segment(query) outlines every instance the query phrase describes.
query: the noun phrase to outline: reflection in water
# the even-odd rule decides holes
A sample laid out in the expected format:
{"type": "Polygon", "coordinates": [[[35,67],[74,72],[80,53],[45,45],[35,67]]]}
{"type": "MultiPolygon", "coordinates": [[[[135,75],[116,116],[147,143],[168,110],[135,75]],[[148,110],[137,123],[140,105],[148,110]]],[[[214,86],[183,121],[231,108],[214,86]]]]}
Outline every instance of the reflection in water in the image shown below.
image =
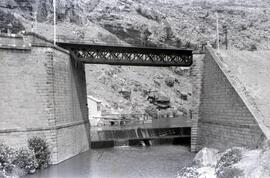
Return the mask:
{"type": "Polygon", "coordinates": [[[187,147],[167,145],[165,146],[141,147],[117,147],[104,149],[92,150],[81,154],[60,164],[41,171],[31,176],[25,178],[127,178],[141,178],[139,177],[148,178],[163,178],[176,177],[177,171],[186,165],[190,163],[193,158],[194,154],[190,153],[187,147]]]}

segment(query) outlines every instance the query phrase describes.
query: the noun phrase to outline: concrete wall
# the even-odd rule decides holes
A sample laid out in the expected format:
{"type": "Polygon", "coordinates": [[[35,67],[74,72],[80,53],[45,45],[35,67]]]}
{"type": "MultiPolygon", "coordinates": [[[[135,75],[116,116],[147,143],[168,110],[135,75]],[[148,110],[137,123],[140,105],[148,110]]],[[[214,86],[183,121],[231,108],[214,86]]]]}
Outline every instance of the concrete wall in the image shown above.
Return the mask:
{"type": "Polygon", "coordinates": [[[224,149],[234,146],[239,146],[256,147],[262,140],[264,136],[255,119],[248,109],[219,66],[216,62],[212,50],[206,50],[206,55],[204,61],[202,77],[201,94],[199,113],[198,132],[198,147],[206,146],[211,147],[215,147],[223,150],[224,149]]]}
{"type": "Polygon", "coordinates": [[[67,51],[59,48],[54,48],[50,42],[36,36],[30,35],[24,38],[4,35],[0,35],[0,105],[0,142],[3,142],[14,147],[21,147],[27,145],[27,139],[33,136],[39,136],[46,139],[49,144],[52,155],[52,163],[57,163],[89,149],[90,135],[88,116],[86,92],[86,85],[84,65],[80,64],[76,64],[67,51]]]}

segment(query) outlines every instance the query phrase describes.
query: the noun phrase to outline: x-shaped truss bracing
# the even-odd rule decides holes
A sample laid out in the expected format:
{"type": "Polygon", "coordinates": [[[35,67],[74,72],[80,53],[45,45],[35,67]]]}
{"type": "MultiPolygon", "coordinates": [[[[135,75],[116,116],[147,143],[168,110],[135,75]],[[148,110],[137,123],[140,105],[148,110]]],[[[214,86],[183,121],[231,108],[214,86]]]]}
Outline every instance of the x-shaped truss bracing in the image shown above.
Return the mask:
{"type": "Polygon", "coordinates": [[[193,58],[191,50],[179,49],[155,48],[142,48],[136,47],[110,46],[90,45],[68,44],[59,44],[70,51],[76,59],[83,63],[101,64],[120,65],[125,65],[148,66],[191,66],[193,58]]]}

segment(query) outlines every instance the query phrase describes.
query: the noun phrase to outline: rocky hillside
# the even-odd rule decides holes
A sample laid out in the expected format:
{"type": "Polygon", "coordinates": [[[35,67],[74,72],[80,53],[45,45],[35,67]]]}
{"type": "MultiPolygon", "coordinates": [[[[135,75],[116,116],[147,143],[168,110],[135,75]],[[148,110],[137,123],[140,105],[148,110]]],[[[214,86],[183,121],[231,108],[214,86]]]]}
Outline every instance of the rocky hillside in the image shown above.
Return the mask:
{"type": "MultiPolygon", "coordinates": [[[[268,0],[245,1],[243,0],[222,0],[218,1],[210,0],[195,0],[191,1],[183,0],[147,0],[149,1],[138,0],[57,0],[57,9],[58,34],[76,38],[96,39],[101,41],[114,42],[120,40],[130,43],[145,43],[152,45],[167,46],[165,45],[181,46],[201,44],[207,41],[213,44],[215,43],[216,25],[216,18],[215,11],[219,13],[221,44],[225,44],[223,26],[227,26],[228,30],[229,48],[248,49],[255,46],[260,49],[267,48],[270,25],[269,19],[270,15],[270,4],[268,0]]],[[[8,25],[7,21],[13,25],[14,33],[24,28],[30,32],[33,26],[34,31],[50,38],[53,36],[52,31],[53,11],[52,0],[6,0],[0,2],[1,17],[0,22],[2,28],[8,25]]]]}
{"type": "Polygon", "coordinates": [[[179,68],[172,68],[140,67],[114,66],[102,65],[90,65],[86,68],[87,76],[88,94],[95,96],[103,99],[103,111],[114,111],[121,113],[144,114],[145,112],[154,117],[157,113],[156,108],[161,108],[161,114],[170,115],[177,115],[186,114],[190,108],[191,104],[191,85],[188,77],[189,73],[189,70],[182,70],[179,68]],[[156,102],[150,102],[153,97],[156,102]]]}
{"type": "MultiPolygon", "coordinates": [[[[57,0],[57,34],[84,40],[98,40],[109,44],[116,43],[156,46],[190,47],[195,48],[206,42],[215,45],[216,27],[216,16],[214,12],[218,12],[220,27],[220,44],[223,49],[225,45],[224,27],[227,26],[228,32],[229,48],[246,49],[254,50],[268,48],[270,32],[270,4],[268,0],[247,1],[241,0],[207,0],[203,1],[197,0],[190,1],[186,0],[150,0],[146,1],[140,0],[57,0]]],[[[86,65],[88,93],[102,99],[104,104],[103,111],[107,112],[111,110],[122,113],[129,112],[144,113],[145,111],[154,115],[159,101],[169,104],[170,108],[165,111],[176,114],[187,113],[191,106],[191,87],[189,75],[178,68],[153,68],[86,65]],[[157,103],[150,103],[149,96],[153,96],[157,99],[157,103]]],[[[18,33],[24,30],[32,31],[52,39],[53,35],[53,11],[52,0],[5,0],[0,2],[0,30],[4,32],[9,28],[14,33],[18,33]]]]}

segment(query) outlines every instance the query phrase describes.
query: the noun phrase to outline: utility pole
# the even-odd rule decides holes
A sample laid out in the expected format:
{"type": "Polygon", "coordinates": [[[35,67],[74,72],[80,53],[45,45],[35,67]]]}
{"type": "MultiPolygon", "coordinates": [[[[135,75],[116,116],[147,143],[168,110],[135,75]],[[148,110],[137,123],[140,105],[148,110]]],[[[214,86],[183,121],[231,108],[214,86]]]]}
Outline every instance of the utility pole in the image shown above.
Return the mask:
{"type": "Polygon", "coordinates": [[[34,22],[32,22],[31,25],[31,31],[33,34],[34,30],[34,22]]]}
{"type": "Polygon", "coordinates": [[[7,32],[9,36],[12,32],[13,25],[10,23],[7,25],[7,32]]]}
{"type": "Polygon", "coordinates": [[[270,44],[269,40],[270,42],[270,37],[268,35],[267,42],[268,49],[270,49],[270,44]]]}
{"type": "Polygon", "coordinates": [[[217,47],[218,51],[219,49],[219,22],[218,17],[219,19],[218,14],[218,12],[216,12],[216,33],[217,47]]]}
{"type": "Polygon", "coordinates": [[[54,18],[54,47],[56,44],[56,0],[53,0],[53,4],[54,18]]]}
{"type": "Polygon", "coordinates": [[[32,26],[31,31],[34,32],[35,32],[35,31],[37,28],[37,8],[34,13],[34,22],[32,22],[32,26]]]}
{"type": "Polygon", "coordinates": [[[228,33],[227,26],[223,26],[224,31],[225,35],[225,39],[226,51],[228,48],[228,33]]]}

